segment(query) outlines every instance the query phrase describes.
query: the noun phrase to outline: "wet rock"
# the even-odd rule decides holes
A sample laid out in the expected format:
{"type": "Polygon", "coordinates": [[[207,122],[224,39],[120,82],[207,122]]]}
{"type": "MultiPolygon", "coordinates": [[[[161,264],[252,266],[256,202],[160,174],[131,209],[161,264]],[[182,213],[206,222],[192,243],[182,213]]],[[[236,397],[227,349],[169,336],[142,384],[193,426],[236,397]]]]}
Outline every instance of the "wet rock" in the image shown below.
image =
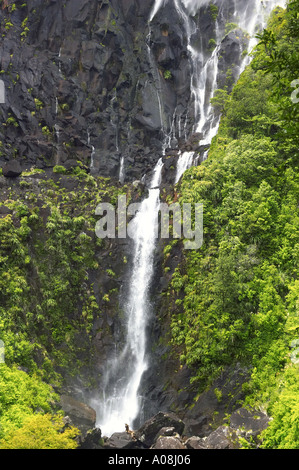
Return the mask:
{"type": "Polygon", "coordinates": [[[238,363],[233,367],[228,367],[221,375],[218,379],[216,379],[209,389],[202,393],[196,401],[192,409],[185,412],[182,418],[186,424],[184,435],[191,437],[195,435],[202,437],[208,435],[211,430],[211,424],[221,426],[227,413],[233,413],[237,407],[238,402],[244,398],[244,394],[242,385],[248,378],[248,369],[243,367],[238,363]],[[221,398],[217,397],[216,393],[217,389],[221,391],[221,398]],[[215,418],[215,411],[217,411],[217,415],[215,418]]]}
{"type": "Polygon", "coordinates": [[[81,449],[103,449],[104,441],[102,437],[101,429],[99,428],[95,428],[88,431],[87,432],[81,443],[78,448],[81,449]]]}
{"type": "Polygon", "coordinates": [[[206,449],[207,447],[205,446],[204,439],[197,436],[194,436],[186,440],[185,444],[186,448],[191,449],[206,449]]]}
{"type": "Polygon", "coordinates": [[[236,29],[227,34],[223,40],[219,52],[219,71],[217,79],[219,89],[227,86],[229,91],[231,91],[233,84],[237,78],[239,73],[238,69],[242,61],[242,57],[241,52],[247,48],[248,44],[248,39],[245,34],[241,29],[236,29]],[[231,77],[227,82],[227,73],[230,69],[231,77]]]}
{"type": "Polygon", "coordinates": [[[84,403],[77,400],[70,396],[62,395],[60,398],[61,406],[62,410],[69,416],[74,425],[80,429],[84,434],[88,430],[94,428],[96,420],[96,413],[94,409],[84,403]]]}
{"type": "Polygon", "coordinates": [[[240,408],[231,414],[230,419],[230,427],[237,432],[238,435],[247,439],[251,442],[255,441],[257,444],[259,441],[258,437],[261,432],[267,428],[270,420],[269,416],[267,414],[257,410],[249,410],[244,408],[240,408]]]}
{"type": "Polygon", "coordinates": [[[5,205],[1,205],[3,206],[0,206],[0,216],[5,216],[12,213],[12,210],[6,206],[5,205]]]}
{"type": "Polygon", "coordinates": [[[196,418],[197,419],[187,418],[185,420],[186,424],[185,428],[184,433],[189,436],[197,435],[198,436],[203,437],[209,429],[208,424],[208,417],[204,415],[196,418]]]}
{"type": "Polygon", "coordinates": [[[202,441],[204,445],[207,449],[235,449],[240,448],[240,444],[238,442],[238,437],[235,431],[231,428],[227,426],[221,426],[211,433],[207,438],[202,441]]]}
{"type": "Polygon", "coordinates": [[[63,165],[66,170],[68,171],[72,170],[77,167],[81,165],[80,164],[77,160],[73,159],[69,159],[65,161],[63,165]]]}
{"type": "MultiPolygon", "coordinates": [[[[5,156],[12,158],[17,147],[21,161],[45,168],[59,164],[74,165],[69,160],[80,161],[89,167],[91,151],[94,146],[94,167],[91,173],[115,178],[119,177],[120,161],[119,155],[125,155],[126,181],[139,179],[154,166],[161,154],[166,135],[170,137],[169,142],[170,147],[178,150],[182,136],[192,136],[194,122],[192,96],[190,88],[192,69],[187,48],[186,26],[173,2],[168,2],[165,8],[161,8],[151,22],[151,34],[148,35],[148,18],[155,1],[144,2],[133,0],[110,1],[78,0],[64,6],[62,2],[50,1],[46,5],[40,0],[24,3],[22,9],[2,10],[3,22],[10,20],[14,26],[6,31],[0,46],[0,58],[3,71],[19,71],[18,79],[7,73],[3,75],[6,91],[6,101],[2,108],[4,125],[0,130],[0,140],[6,143],[5,156]],[[18,28],[27,17],[28,41],[18,33],[18,28]]],[[[233,76],[237,72],[245,36],[237,30],[229,33],[223,41],[219,55],[219,87],[223,86],[228,69],[232,69],[233,76]]],[[[215,35],[215,25],[208,6],[204,4],[193,18],[194,34],[190,39],[192,46],[196,49],[203,46],[206,51],[215,35]],[[200,46],[198,30],[202,32],[200,46]]],[[[230,8],[222,4],[222,29],[231,16],[230,8]]],[[[187,146],[196,150],[198,143],[192,137],[187,146]]]]}
{"type": "Polygon", "coordinates": [[[176,433],[181,434],[184,428],[184,424],[182,420],[172,413],[167,413],[159,412],[154,416],[150,419],[146,421],[136,433],[136,438],[143,443],[145,447],[149,448],[153,445],[156,438],[162,428],[168,427],[172,427],[176,433]]]}
{"type": "Polygon", "coordinates": [[[164,436],[173,436],[175,433],[175,428],[173,427],[166,427],[162,428],[159,432],[159,436],[157,437],[164,436]]]}
{"type": "Polygon", "coordinates": [[[6,177],[17,177],[21,175],[22,171],[22,169],[20,163],[16,160],[12,160],[8,162],[2,167],[2,169],[3,175],[6,177]]]}
{"type": "Polygon", "coordinates": [[[186,449],[186,445],[185,447],[179,437],[167,436],[160,436],[155,443],[151,448],[154,449],[186,449]]]}

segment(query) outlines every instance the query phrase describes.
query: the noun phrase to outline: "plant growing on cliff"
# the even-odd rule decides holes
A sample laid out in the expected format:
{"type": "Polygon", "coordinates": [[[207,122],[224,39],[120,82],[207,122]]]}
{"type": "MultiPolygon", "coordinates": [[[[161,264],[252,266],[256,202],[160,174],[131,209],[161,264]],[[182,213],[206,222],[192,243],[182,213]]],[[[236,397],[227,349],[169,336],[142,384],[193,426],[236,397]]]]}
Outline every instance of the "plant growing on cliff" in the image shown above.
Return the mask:
{"type": "Polygon", "coordinates": [[[6,441],[7,437],[12,434],[23,425],[27,418],[32,418],[37,410],[40,412],[51,412],[55,402],[58,398],[51,387],[45,383],[37,376],[31,376],[15,367],[9,367],[5,364],[0,364],[0,442],[6,441]]]}
{"type": "Polygon", "coordinates": [[[230,99],[230,96],[227,90],[228,89],[219,89],[215,90],[213,98],[211,98],[211,103],[214,108],[217,112],[222,113],[230,99]]]}
{"type": "Polygon", "coordinates": [[[213,21],[216,21],[218,14],[219,11],[218,6],[212,3],[211,2],[209,6],[213,21]]]}
{"type": "Polygon", "coordinates": [[[209,41],[208,45],[208,49],[211,53],[214,50],[217,44],[215,39],[211,38],[209,41]]]}
{"type": "Polygon", "coordinates": [[[236,23],[230,22],[231,23],[226,23],[225,28],[225,35],[228,35],[229,33],[239,27],[238,26],[236,23]]]}
{"type": "Polygon", "coordinates": [[[0,443],[0,449],[76,449],[78,445],[75,439],[80,433],[78,429],[73,426],[69,427],[65,427],[63,417],[59,415],[41,414],[39,413],[26,418],[21,428],[17,429],[6,437],[7,438],[0,443]]]}
{"type": "Polygon", "coordinates": [[[27,25],[28,19],[28,17],[26,17],[22,22],[21,26],[23,30],[21,33],[21,40],[24,41],[27,36],[29,32],[29,29],[27,25]]]}

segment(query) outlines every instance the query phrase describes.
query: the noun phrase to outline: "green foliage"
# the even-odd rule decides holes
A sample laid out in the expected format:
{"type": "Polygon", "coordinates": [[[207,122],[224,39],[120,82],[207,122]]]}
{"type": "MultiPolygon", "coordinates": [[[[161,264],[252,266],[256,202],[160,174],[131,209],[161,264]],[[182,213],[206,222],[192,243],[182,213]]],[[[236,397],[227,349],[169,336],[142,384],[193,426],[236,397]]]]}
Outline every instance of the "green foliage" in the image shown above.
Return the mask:
{"type": "MultiPolygon", "coordinates": [[[[299,5],[297,0],[292,0],[288,2],[286,13],[279,9],[272,15],[271,26],[260,35],[259,53],[254,66],[263,70],[272,80],[271,92],[280,110],[280,117],[283,123],[283,138],[290,137],[298,144],[299,128],[298,119],[299,107],[299,103],[294,103],[291,99],[293,91],[292,82],[299,78],[298,64],[299,60],[299,28],[298,23],[299,5]]],[[[296,151],[296,159],[298,155],[296,151]]]]}
{"type": "MultiPolygon", "coordinates": [[[[18,193],[11,192],[9,201],[4,201],[13,213],[0,218],[0,337],[5,346],[5,360],[8,365],[17,364],[28,369],[30,373],[39,370],[43,378],[56,384],[61,384],[60,372],[65,371],[64,376],[81,373],[89,362],[92,353],[91,334],[94,318],[99,315],[99,307],[93,294],[93,288],[89,281],[87,272],[100,267],[96,256],[104,243],[96,238],[94,232],[95,226],[94,211],[102,197],[112,201],[117,199],[118,189],[113,186],[108,179],[95,179],[79,168],[74,170],[70,178],[77,181],[78,191],[67,191],[60,186],[59,173],[54,173],[56,183],[46,178],[39,180],[39,185],[28,188],[20,184],[18,193]],[[26,198],[21,202],[20,190],[26,191],[26,198]]],[[[101,297],[108,293],[104,291],[101,297]]],[[[22,181],[27,182],[25,177],[22,181]]]]}
{"type": "Polygon", "coordinates": [[[210,39],[208,45],[209,51],[213,51],[215,48],[217,44],[215,39],[211,38],[213,39],[210,39]]]}
{"type": "Polygon", "coordinates": [[[54,165],[53,171],[54,173],[58,173],[65,174],[66,172],[65,166],[64,168],[62,165],[56,165],[55,167],[54,165]]]}
{"type": "Polygon", "coordinates": [[[299,449],[299,403],[298,399],[299,393],[299,368],[294,366],[286,370],[280,387],[281,390],[276,401],[273,405],[271,412],[273,418],[270,422],[268,428],[262,433],[263,443],[261,447],[267,449],[299,449]]]}
{"type": "Polygon", "coordinates": [[[219,10],[217,5],[215,5],[212,3],[211,2],[209,6],[211,14],[214,21],[216,21],[218,14],[219,10]]]}
{"type": "Polygon", "coordinates": [[[42,101],[37,98],[34,98],[34,102],[35,102],[36,109],[40,110],[42,109],[44,105],[42,101]]]}
{"type": "Polygon", "coordinates": [[[228,131],[229,136],[236,138],[243,133],[259,133],[262,135],[272,135],[279,123],[277,121],[276,106],[270,98],[271,94],[271,90],[272,80],[270,76],[265,76],[262,70],[254,71],[251,66],[245,70],[234,89],[229,101],[223,92],[224,96],[216,96],[215,100],[217,105],[217,98],[225,98],[224,104],[231,100],[235,105],[224,108],[225,116],[223,124],[228,131]]]}
{"type": "Polygon", "coordinates": [[[21,427],[27,418],[32,416],[35,412],[50,412],[58,396],[53,392],[52,387],[45,383],[36,375],[31,376],[15,367],[10,368],[5,364],[0,364],[0,442],[17,429],[21,427]]]}
{"type": "Polygon", "coordinates": [[[228,91],[225,89],[219,89],[215,90],[213,98],[211,98],[211,103],[214,108],[218,113],[222,113],[224,110],[226,105],[229,101],[230,97],[228,91]]]}

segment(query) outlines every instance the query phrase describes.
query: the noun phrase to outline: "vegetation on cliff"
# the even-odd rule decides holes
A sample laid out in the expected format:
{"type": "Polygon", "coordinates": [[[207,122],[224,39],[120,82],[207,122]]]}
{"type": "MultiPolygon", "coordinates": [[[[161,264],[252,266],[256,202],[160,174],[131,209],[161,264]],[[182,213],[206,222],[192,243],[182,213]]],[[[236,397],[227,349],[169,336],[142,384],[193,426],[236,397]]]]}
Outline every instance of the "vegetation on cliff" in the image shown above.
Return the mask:
{"type": "Polygon", "coordinates": [[[118,188],[105,178],[93,178],[77,166],[65,175],[65,168],[56,167],[52,175],[45,176],[43,171],[34,170],[23,174],[18,182],[11,181],[11,187],[6,184],[5,178],[1,177],[2,192],[0,208],[1,212],[0,221],[1,244],[0,249],[0,328],[4,351],[5,362],[0,363],[0,439],[2,447],[12,447],[17,443],[30,446],[30,427],[38,426],[35,445],[43,446],[47,440],[46,427],[54,445],[72,447],[77,432],[67,430],[62,434],[63,423],[59,414],[59,395],[55,393],[53,387],[57,390],[68,381],[67,377],[79,377],[83,374],[86,380],[94,352],[93,337],[95,333],[93,326],[96,318],[102,318],[107,302],[102,299],[118,293],[101,288],[97,300],[93,291],[92,272],[110,271],[111,263],[99,265],[99,255],[106,243],[95,236],[94,230],[96,222],[95,210],[98,204],[105,200],[115,203],[119,192],[125,192],[127,187],[118,188]]]}
{"type": "Polygon", "coordinates": [[[177,297],[172,318],[172,344],[181,347],[181,361],[193,369],[193,383],[198,384],[199,391],[203,390],[229,365],[240,362],[251,369],[251,380],[242,386],[246,395],[245,404],[265,407],[273,420],[264,435],[263,448],[299,448],[298,419],[298,373],[297,344],[299,331],[298,310],[299,285],[298,280],[298,105],[291,100],[291,82],[299,77],[298,60],[299,53],[298,2],[291,1],[286,12],[278,8],[273,14],[268,28],[261,37],[251,65],[245,70],[230,96],[226,96],[220,129],[212,144],[208,159],[199,166],[186,171],[179,189],[179,202],[204,202],[204,244],[199,251],[185,251],[183,260],[174,273],[169,292],[177,297]]]}

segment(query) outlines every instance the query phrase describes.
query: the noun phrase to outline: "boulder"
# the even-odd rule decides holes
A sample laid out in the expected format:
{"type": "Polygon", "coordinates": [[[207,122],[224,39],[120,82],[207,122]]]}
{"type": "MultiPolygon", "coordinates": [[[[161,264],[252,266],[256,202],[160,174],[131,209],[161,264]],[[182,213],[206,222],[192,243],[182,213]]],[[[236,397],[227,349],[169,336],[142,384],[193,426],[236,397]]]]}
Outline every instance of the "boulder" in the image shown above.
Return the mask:
{"type": "Polygon", "coordinates": [[[16,160],[12,160],[8,162],[4,164],[4,165],[2,168],[3,175],[6,177],[17,177],[21,175],[22,171],[22,169],[20,163],[16,160]]]}
{"type": "Polygon", "coordinates": [[[214,431],[206,438],[202,440],[202,444],[208,449],[236,449],[240,448],[238,441],[238,437],[235,431],[231,428],[227,426],[221,426],[214,431]]]}
{"type": "Polygon", "coordinates": [[[257,443],[258,439],[258,435],[267,428],[270,419],[269,416],[261,411],[253,410],[249,410],[244,408],[240,408],[231,414],[230,421],[230,427],[238,432],[237,434],[245,438],[253,438],[257,443]]]}
{"type": "Polygon", "coordinates": [[[73,159],[67,159],[63,164],[64,168],[68,171],[69,171],[79,166],[80,166],[80,164],[77,160],[73,159]]]}
{"type": "Polygon", "coordinates": [[[194,435],[201,437],[204,437],[209,430],[210,429],[208,423],[208,417],[204,415],[205,416],[200,416],[195,419],[189,418],[185,420],[186,424],[184,432],[184,434],[191,437],[194,435]]]}
{"type": "Polygon", "coordinates": [[[161,429],[166,427],[168,428],[172,427],[177,434],[182,434],[184,427],[184,422],[173,413],[167,413],[159,412],[153,417],[146,421],[141,427],[135,434],[137,439],[142,442],[145,447],[150,448],[154,444],[155,440],[161,429]]]}
{"type": "Polygon", "coordinates": [[[171,436],[175,435],[175,428],[173,427],[166,427],[162,428],[159,432],[159,436],[158,434],[157,438],[163,436],[171,436]]]}
{"type": "Polygon", "coordinates": [[[0,216],[5,216],[12,213],[13,211],[11,209],[4,205],[0,206],[0,216]]]}
{"type": "Polygon", "coordinates": [[[205,446],[204,439],[197,436],[194,436],[190,438],[185,442],[186,449],[206,449],[207,447],[205,446]]]}

